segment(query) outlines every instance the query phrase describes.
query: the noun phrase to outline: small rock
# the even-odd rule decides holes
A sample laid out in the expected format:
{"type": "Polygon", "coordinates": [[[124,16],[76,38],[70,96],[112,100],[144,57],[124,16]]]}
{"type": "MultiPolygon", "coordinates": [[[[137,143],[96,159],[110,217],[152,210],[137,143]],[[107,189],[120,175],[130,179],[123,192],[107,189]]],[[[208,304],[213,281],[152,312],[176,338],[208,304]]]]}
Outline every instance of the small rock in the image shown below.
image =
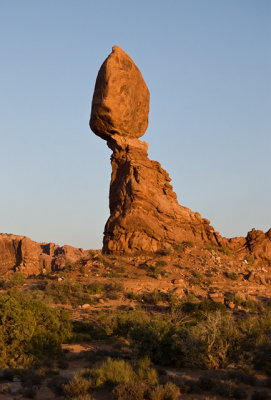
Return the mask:
{"type": "Polygon", "coordinates": [[[180,287],[176,287],[178,288],[175,288],[173,293],[179,298],[183,297],[185,294],[184,289],[180,287]]]}
{"type": "Polygon", "coordinates": [[[82,309],[86,309],[90,308],[90,304],[86,303],[85,305],[84,303],[81,307],[82,309]]]}
{"type": "Polygon", "coordinates": [[[224,304],[224,298],[223,294],[219,293],[209,293],[208,296],[211,300],[215,302],[222,303],[224,304]]]}
{"type": "Polygon", "coordinates": [[[234,303],[230,301],[227,305],[229,307],[227,308],[234,309],[235,308],[235,304],[234,303]]]}
{"type": "Polygon", "coordinates": [[[184,279],[180,278],[181,279],[174,279],[172,280],[172,284],[177,285],[185,284],[184,283],[184,279]]]}
{"type": "Polygon", "coordinates": [[[157,277],[158,280],[161,280],[162,278],[161,274],[158,274],[157,277]]]}
{"type": "Polygon", "coordinates": [[[100,297],[99,302],[100,304],[104,304],[104,300],[101,298],[100,297]]]}
{"type": "Polygon", "coordinates": [[[59,277],[58,277],[57,281],[59,282],[63,281],[63,278],[59,277]]]}

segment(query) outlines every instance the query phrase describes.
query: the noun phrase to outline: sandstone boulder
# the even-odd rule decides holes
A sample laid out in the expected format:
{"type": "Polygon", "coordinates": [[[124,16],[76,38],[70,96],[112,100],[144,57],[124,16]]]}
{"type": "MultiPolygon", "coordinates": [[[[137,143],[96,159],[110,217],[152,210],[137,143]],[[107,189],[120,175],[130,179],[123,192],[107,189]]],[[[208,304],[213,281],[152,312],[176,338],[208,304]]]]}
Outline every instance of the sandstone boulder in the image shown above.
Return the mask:
{"type": "Polygon", "coordinates": [[[90,122],[91,129],[99,136],[106,140],[117,134],[132,138],[137,138],[142,136],[146,131],[148,124],[149,102],[149,92],[146,84],[139,70],[131,58],[118,46],[114,46],[111,53],[102,65],[99,71],[96,82],[92,103],[92,108],[90,122]]]}

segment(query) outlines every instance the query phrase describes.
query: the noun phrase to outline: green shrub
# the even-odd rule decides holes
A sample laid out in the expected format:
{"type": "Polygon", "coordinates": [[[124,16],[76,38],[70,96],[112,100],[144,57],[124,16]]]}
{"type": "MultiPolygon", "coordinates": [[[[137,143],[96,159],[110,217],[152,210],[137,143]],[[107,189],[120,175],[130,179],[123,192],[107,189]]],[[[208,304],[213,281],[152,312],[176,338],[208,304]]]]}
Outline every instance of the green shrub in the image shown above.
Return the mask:
{"type": "Polygon", "coordinates": [[[168,264],[167,261],[163,260],[158,261],[156,263],[156,267],[163,267],[167,265],[168,264]]]}
{"type": "Polygon", "coordinates": [[[91,378],[91,387],[98,387],[102,386],[106,384],[112,384],[116,385],[117,384],[130,382],[134,380],[136,375],[133,369],[129,363],[123,360],[113,360],[109,357],[100,367],[90,370],[91,378]]]}
{"type": "Polygon", "coordinates": [[[150,399],[153,400],[176,400],[179,398],[180,394],[180,390],[175,384],[171,382],[167,382],[164,386],[162,385],[158,385],[155,389],[150,392],[150,399]]]}
{"type": "Polygon", "coordinates": [[[230,254],[230,251],[228,247],[220,246],[222,247],[218,247],[218,251],[228,256],[230,256],[231,252],[230,254]]]}
{"type": "Polygon", "coordinates": [[[90,382],[79,374],[75,374],[73,378],[66,384],[63,387],[63,391],[65,395],[69,398],[73,398],[78,399],[79,395],[80,396],[86,395],[90,387],[90,382]]]}
{"type": "Polygon", "coordinates": [[[85,285],[86,291],[87,293],[92,295],[99,294],[100,294],[106,291],[106,288],[104,284],[98,282],[94,282],[87,285],[85,285]]]}
{"type": "Polygon", "coordinates": [[[142,400],[146,397],[144,397],[147,387],[146,389],[146,384],[137,380],[129,382],[120,384],[115,387],[112,392],[114,400],[142,400]]]}
{"type": "Polygon", "coordinates": [[[194,285],[198,285],[202,283],[204,278],[202,274],[197,272],[198,271],[191,271],[192,275],[190,279],[190,283],[194,285]]]}
{"type": "Polygon", "coordinates": [[[105,297],[112,300],[118,299],[120,295],[120,293],[124,291],[124,286],[122,282],[115,282],[108,284],[106,287],[106,293],[105,297]]]}
{"type": "Polygon", "coordinates": [[[26,280],[23,274],[19,272],[15,272],[10,280],[1,280],[0,283],[0,288],[5,290],[13,288],[18,288],[24,285],[26,280]]]}
{"type": "Polygon", "coordinates": [[[153,386],[158,383],[158,378],[157,371],[153,368],[150,367],[151,361],[149,357],[145,356],[145,357],[139,359],[137,362],[138,367],[136,371],[138,377],[140,381],[144,381],[147,385],[153,386]]]}
{"type": "Polygon", "coordinates": [[[257,310],[257,305],[253,300],[249,299],[243,299],[237,296],[233,296],[230,299],[236,306],[240,306],[246,309],[248,309],[253,312],[256,312],[257,310]]]}
{"type": "Polygon", "coordinates": [[[59,353],[61,343],[69,337],[71,333],[71,326],[67,315],[64,311],[60,311],[51,308],[40,302],[33,300],[25,300],[24,295],[17,295],[4,294],[0,296],[0,365],[14,366],[18,365],[22,366],[37,360],[54,356],[59,353]]]}

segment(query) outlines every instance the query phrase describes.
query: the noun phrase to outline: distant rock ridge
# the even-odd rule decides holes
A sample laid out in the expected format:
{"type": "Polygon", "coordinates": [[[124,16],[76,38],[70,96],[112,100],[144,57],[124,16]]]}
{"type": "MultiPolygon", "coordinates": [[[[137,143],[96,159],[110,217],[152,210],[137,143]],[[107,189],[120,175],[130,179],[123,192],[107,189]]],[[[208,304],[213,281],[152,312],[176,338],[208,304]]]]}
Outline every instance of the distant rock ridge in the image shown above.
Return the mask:
{"type": "Polygon", "coordinates": [[[202,245],[207,243],[221,246],[226,246],[241,252],[246,249],[254,251],[254,245],[261,256],[270,251],[270,230],[266,233],[250,233],[247,238],[226,239],[216,232],[207,219],[202,218],[200,214],[180,205],[170,183],[171,179],[166,171],[161,167],[160,163],[149,159],[147,154],[148,144],[137,139],[145,134],[148,124],[149,102],[149,91],[141,73],[131,58],[119,46],[114,46],[111,53],[103,63],[98,73],[94,90],[90,122],[90,127],[95,134],[107,141],[107,145],[113,152],[111,158],[112,171],[109,197],[110,215],[104,230],[103,253],[115,253],[154,252],[167,248],[171,248],[184,241],[191,241],[202,245]],[[263,249],[259,250],[259,239],[263,249]]]}
{"type": "Polygon", "coordinates": [[[22,272],[25,276],[32,275],[38,275],[41,273],[62,269],[68,262],[72,263],[83,257],[87,252],[82,249],[78,249],[68,245],[60,246],[53,243],[38,243],[28,238],[28,237],[2,233],[0,236],[0,273],[3,274],[11,270],[22,272]]]}

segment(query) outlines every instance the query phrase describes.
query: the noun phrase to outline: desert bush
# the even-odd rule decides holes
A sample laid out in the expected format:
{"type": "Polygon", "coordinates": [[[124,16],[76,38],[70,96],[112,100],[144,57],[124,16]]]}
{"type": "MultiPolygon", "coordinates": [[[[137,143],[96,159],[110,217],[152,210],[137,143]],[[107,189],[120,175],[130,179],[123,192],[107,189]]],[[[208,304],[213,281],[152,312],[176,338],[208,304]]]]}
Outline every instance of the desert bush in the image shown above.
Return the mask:
{"type": "Polygon", "coordinates": [[[157,278],[158,275],[166,276],[167,274],[167,272],[163,270],[163,267],[167,265],[167,262],[163,260],[158,260],[155,265],[149,265],[145,263],[140,264],[139,267],[140,268],[145,270],[146,272],[147,270],[147,275],[151,277],[157,278]]]}
{"type": "Polygon", "coordinates": [[[66,384],[63,385],[63,391],[64,395],[68,398],[76,399],[80,396],[86,395],[90,387],[90,382],[79,374],[75,374],[71,380],[66,384]]]}
{"type": "Polygon", "coordinates": [[[238,278],[238,274],[234,271],[225,271],[224,274],[227,278],[233,280],[237,280],[238,278]]]}
{"type": "Polygon", "coordinates": [[[134,380],[136,375],[131,365],[127,362],[123,360],[114,360],[109,357],[100,367],[90,370],[90,379],[92,387],[98,387],[102,386],[106,384],[111,384],[115,385],[117,384],[130,382],[134,380]]]}
{"type": "Polygon", "coordinates": [[[173,383],[169,381],[164,385],[159,385],[154,388],[150,393],[150,399],[153,400],[176,400],[179,398],[180,394],[180,389],[173,383]]]}
{"type": "Polygon", "coordinates": [[[92,305],[93,301],[88,291],[88,286],[84,287],[84,286],[78,283],[73,283],[67,280],[60,282],[46,282],[44,290],[44,294],[50,298],[52,303],[57,304],[70,304],[74,306],[81,304],[88,303],[92,305]]]}
{"type": "Polygon", "coordinates": [[[218,246],[218,251],[228,256],[230,256],[231,253],[230,252],[229,248],[227,247],[222,246],[218,246]]]}
{"type": "Polygon", "coordinates": [[[147,385],[153,386],[158,383],[158,378],[157,371],[153,368],[150,367],[151,363],[151,361],[149,357],[145,356],[145,357],[138,359],[136,372],[138,377],[140,381],[144,381],[147,385]]]}
{"type": "Polygon", "coordinates": [[[211,312],[219,311],[225,314],[226,310],[226,309],[225,305],[219,302],[215,302],[210,299],[206,298],[199,302],[195,302],[195,298],[194,300],[185,299],[178,305],[176,306],[184,313],[189,314],[193,314],[199,318],[203,316],[205,314],[211,312]]]}
{"type": "Polygon", "coordinates": [[[13,292],[13,295],[7,294],[0,295],[0,365],[14,366],[18,365],[22,366],[41,359],[54,356],[59,353],[61,343],[69,337],[71,332],[71,326],[67,315],[64,311],[60,311],[51,308],[40,302],[33,300],[26,300],[22,294],[17,296],[13,292]]]}
{"type": "Polygon", "coordinates": [[[144,322],[149,320],[148,314],[140,310],[134,310],[130,311],[126,311],[104,312],[100,313],[96,320],[96,325],[93,330],[97,334],[96,338],[99,337],[103,338],[107,336],[128,337],[130,336],[130,332],[134,329],[135,326],[141,326],[144,322]]]}
{"type": "Polygon", "coordinates": [[[198,271],[191,271],[192,276],[190,278],[190,283],[194,285],[198,285],[202,283],[203,283],[204,278],[202,274],[197,272],[198,271]]]}
{"type": "Polygon", "coordinates": [[[253,300],[249,299],[243,299],[238,296],[232,296],[228,299],[231,301],[237,306],[240,306],[253,312],[256,312],[258,308],[256,303],[253,300]]]}
{"type": "Polygon", "coordinates": [[[106,286],[106,293],[105,297],[109,299],[114,300],[120,297],[120,293],[124,291],[124,286],[122,282],[114,282],[107,285],[106,286]]]}
{"type": "Polygon", "coordinates": [[[145,384],[144,383],[137,380],[134,381],[120,384],[115,387],[112,392],[114,400],[142,400],[145,398],[144,396],[147,389],[145,384]]]}
{"type": "Polygon", "coordinates": [[[192,248],[194,247],[194,243],[191,241],[184,241],[180,243],[176,243],[172,245],[172,246],[174,250],[174,251],[178,252],[182,252],[183,251],[187,248],[192,248]]]}
{"type": "Polygon", "coordinates": [[[147,304],[157,305],[159,302],[163,302],[167,301],[167,296],[165,293],[159,292],[156,290],[155,290],[151,292],[145,292],[140,296],[142,301],[147,304]]]}
{"type": "Polygon", "coordinates": [[[159,268],[160,267],[164,267],[168,264],[167,261],[163,260],[158,260],[160,261],[157,261],[155,265],[159,268]]]}
{"type": "Polygon", "coordinates": [[[23,274],[19,272],[15,272],[10,280],[1,280],[0,283],[0,288],[5,290],[10,289],[16,287],[20,287],[24,285],[26,280],[23,274]]]}
{"type": "Polygon", "coordinates": [[[106,291],[106,288],[104,284],[98,282],[95,282],[85,285],[86,292],[91,295],[100,294],[106,291]]]}

